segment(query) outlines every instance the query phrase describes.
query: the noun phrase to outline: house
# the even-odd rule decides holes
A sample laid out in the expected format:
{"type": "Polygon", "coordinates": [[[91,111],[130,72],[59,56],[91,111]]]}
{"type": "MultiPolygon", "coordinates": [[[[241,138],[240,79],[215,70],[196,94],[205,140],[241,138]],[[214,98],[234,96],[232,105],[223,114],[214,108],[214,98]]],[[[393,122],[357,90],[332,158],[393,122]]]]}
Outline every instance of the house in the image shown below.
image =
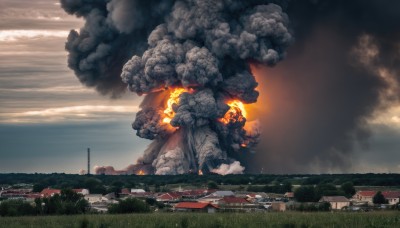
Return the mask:
{"type": "Polygon", "coordinates": [[[400,191],[386,191],[382,192],[382,193],[386,200],[388,200],[388,204],[393,205],[399,203],[400,199],[400,191]]]}
{"type": "Polygon", "coordinates": [[[72,191],[74,191],[76,193],[84,196],[90,194],[89,190],[87,189],[72,189],[72,191]]]}
{"type": "Polygon", "coordinates": [[[41,198],[41,194],[39,193],[28,193],[30,194],[26,194],[25,199],[25,200],[29,202],[33,202],[36,200],[34,199],[41,198]]]}
{"type": "Polygon", "coordinates": [[[182,197],[182,194],[178,192],[167,192],[169,193],[164,193],[156,197],[156,200],[160,202],[175,202],[179,201],[182,197]]]}
{"type": "Polygon", "coordinates": [[[285,198],[289,199],[293,199],[294,197],[294,192],[286,192],[284,195],[285,198]]]}
{"type": "Polygon", "coordinates": [[[85,195],[84,198],[86,200],[91,204],[101,202],[103,201],[103,196],[100,194],[87,194],[89,195],[85,195]]]}
{"type": "Polygon", "coordinates": [[[210,191],[206,189],[196,189],[192,190],[186,190],[182,191],[182,198],[187,199],[197,199],[202,197],[208,194],[215,192],[216,191],[210,191]]]}
{"type": "Polygon", "coordinates": [[[133,193],[144,193],[147,192],[143,189],[131,189],[130,192],[133,193]]]}
{"type": "Polygon", "coordinates": [[[330,203],[332,209],[335,210],[340,210],[344,208],[350,206],[350,200],[343,196],[323,196],[320,200],[319,202],[325,202],[330,203]]]}
{"type": "Polygon", "coordinates": [[[231,191],[215,191],[214,193],[210,194],[210,195],[218,197],[234,196],[235,194],[231,191]]]}
{"type": "Polygon", "coordinates": [[[130,194],[131,194],[131,190],[127,188],[122,188],[120,194],[122,196],[126,196],[130,194]]]}
{"type": "Polygon", "coordinates": [[[210,203],[191,202],[181,202],[177,204],[176,204],[174,208],[176,212],[200,212],[215,213],[218,208],[219,207],[210,203]]]}
{"type": "Polygon", "coordinates": [[[373,198],[377,192],[375,191],[357,191],[355,195],[353,197],[354,200],[361,202],[365,202],[369,204],[372,204],[373,202],[373,198]]]}
{"type": "Polygon", "coordinates": [[[271,208],[273,211],[277,211],[282,212],[286,211],[286,204],[283,202],[277,201],[279,202],[271,202],[271,208]]]}
{"type": "Polygon", "coordinates": [[[46,188],[42,190],[41,193],[40,192],[42,198],[52,197],[56,194],[61,194],[61,190],[60,189],[56,189],[46,188]]]}
{"type": "Polygon", "coordinates": [[[215,204],[219,202],[218,201],[227,196],[234,196],[234,193],[231,191],[216,191],[206,196],[199,199],[197,200],[200,202],[211,203],[215,204]]]}
{"type": "MultiPolygon", "coordinates": [[[[245,197],[247,201],[252,202],[259,202],[263,200],[264,199],[268,198],[268,195],[265,193],[249,193],[245,195],[243,197],[244,199],[245,197]]],[[[241,197],[240,193],[235,196],[241,197]]]]}

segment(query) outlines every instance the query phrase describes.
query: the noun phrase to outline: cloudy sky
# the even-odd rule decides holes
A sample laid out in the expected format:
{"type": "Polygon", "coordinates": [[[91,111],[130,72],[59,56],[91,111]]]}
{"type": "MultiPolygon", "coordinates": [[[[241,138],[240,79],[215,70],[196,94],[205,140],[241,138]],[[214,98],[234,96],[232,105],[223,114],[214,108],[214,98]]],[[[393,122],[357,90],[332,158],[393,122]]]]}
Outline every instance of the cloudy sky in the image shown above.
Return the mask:
{"type": "MultiPolygon", "coordinates": [[[[0,169],[0,173],[19,172],[54,172],[77,173],[86,167],[86,147],[92,148],[92,165],[110,165],[121,169],[133,163],[142,153],[149,142],[136,136],[131,126],[141,98],[131,93],[125,93],[120,99],[111,99],[81,85],[67,65],[67,52],[63,49],[69,30],[82,28],[83,20],[67,15],[56,0],[39,0],[35,1],[17,0],[0,0],[0,169]]],[[[353,152],[346,157],[349,165],[344,169],[325,169],[317,164],[304,164],[303,171],[311,172],[400,172],[400,106],[395,102],[391,102],[390,106],[381,110],[376,110],[365,120],[369,129],[368,139],[364,143],[354,147],[353,152]],[[309,170],[310,165],[315,168],[309,170]]],[[[293,94],[279,92],[275,93],[272,87],[270,96],[276,95],[282,99],[293,94]]],[[[271,85],[282,86],[278,77],[270,82],[271,85]]],[[[283,103],[274,106],[280,110],[286,110],[283,103]]],[[[281,170],[264,168],[272,172],[285,172],[281,170]]],[[[276,70],[278,75],[280,69],[278,65],[276,70]]],[[[284,158],[274,160],[284,162],[284,158]]],[[[386,72],[377,72],[384,76],[386,72]]],[[[301,81],[295,85],[301,85],[301,81]]],[[[284,167],[283,163],[278,165],[284,167]]]]}
{"type": "Polygon", "coordinates": [[[70,29],[79,29],[83,24],[82,20],[66,14],[56,0],[23,1],[19,0],[1,0],[0,5],[0,156],[0,172],[56,172],[75,173],[86,167],[86,148],[90,147],[92,151],[92,165],[112,165],[122,168],[134,162],[144,149],[148,142],[135,136],[130,124],[133,120],[140,98],[132,94],[127,94],[121,98],[113,100],[100,95],[93,90],[83,87],[67,66],[67,53],[63,48],[70,29]]]}

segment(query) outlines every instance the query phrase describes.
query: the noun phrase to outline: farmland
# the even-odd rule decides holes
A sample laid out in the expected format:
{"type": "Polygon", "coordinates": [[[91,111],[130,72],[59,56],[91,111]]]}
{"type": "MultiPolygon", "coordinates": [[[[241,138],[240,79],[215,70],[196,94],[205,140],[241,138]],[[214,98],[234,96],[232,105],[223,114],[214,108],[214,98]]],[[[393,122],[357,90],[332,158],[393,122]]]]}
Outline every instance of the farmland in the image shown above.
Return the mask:
{"type": "Polygon", "coordinates": [[[333,213],[329,212],[309,213],[292,212],[276,213],[241,213],[237,214],[229,213],[205,214],[193,213],[188,214],[184,213],[164,213],[142,214],[108,215],[88,215],[66,216],[50,216],[28,217],[5,217],[0,219],[0,227],[39,227],[43,228],[48,227],[230,227],[328,227],[400,227],[400,212],[377,212],[359,213],[343,212],[333,213]]]}

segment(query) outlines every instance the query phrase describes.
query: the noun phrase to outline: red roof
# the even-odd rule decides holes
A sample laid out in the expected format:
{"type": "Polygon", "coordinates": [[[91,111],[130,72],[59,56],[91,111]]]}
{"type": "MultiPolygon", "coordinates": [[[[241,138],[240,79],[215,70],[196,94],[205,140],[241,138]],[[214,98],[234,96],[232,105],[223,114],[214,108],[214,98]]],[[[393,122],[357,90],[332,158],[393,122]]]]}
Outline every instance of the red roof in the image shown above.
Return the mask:
{"type": "Polygon", "coordinates": [[[62,191],[58,189],[54,189],[46,188],[47,189],[43,189],[41,193],[42,195],[47,196],[51,196],[55,194],[60,194],[61,192],[62,191]]]}
{"type": "Polygon", "coordinates": [[[391,198],[391,199],[394,198],[400,198],[400,191],[384,191],[386,192],[382,192],[382,193],[386,199],[391,198]]]}
{"type": "Polygon", "coordinates": [[[374,191],[358,191],[360,192],[355,193],[364,197],[372,197],[378,192],[374,191]]]}
{"type": "Polygon", "coordinates": [[[222,199],[218,201],[221,201],[227,204],[245,204],[249,203],[246,199],[232,196],[230,197],[225,197],[222,199]]]}
{"type": "Polygon", "coordinates": [[[199,196],[204,195],[209,191],[202,189],[198,189],[196,190],[186,190],[182,192],[182,195],[185,196],[199,196]]]}
{"type": "Polygon", "coordinates": [[[39,194],[33,193],[31,194],[27,194],[26,197],[27,198],[33,199],[40,198],[41,195],[39,194]]]}
{"type": "Polygon", "coordinates": [[[122,188],[124,189],[121,189],[121,193],[124,194],[130,194],[131,193],[130,189],[126,188],[122,188]]]}
{"type": "Polygon", "coordinates": [[[192,202],[181,202],[177,204],[176,204],[175,208],[179,208],[194,209],[201,209],[205,208],[209,206],[216,208],[218,208],[218,207],[212,204],[208,203],[192,202]]]}
{"type": "Polygon", "coordinates": [[[166,200],[175,200],[180,198],[181,196],[181,194],[176,192],[168,192],[170,193],[165,193],[161,195],[160,194],[157,198],[159,199],[166,200]]]}

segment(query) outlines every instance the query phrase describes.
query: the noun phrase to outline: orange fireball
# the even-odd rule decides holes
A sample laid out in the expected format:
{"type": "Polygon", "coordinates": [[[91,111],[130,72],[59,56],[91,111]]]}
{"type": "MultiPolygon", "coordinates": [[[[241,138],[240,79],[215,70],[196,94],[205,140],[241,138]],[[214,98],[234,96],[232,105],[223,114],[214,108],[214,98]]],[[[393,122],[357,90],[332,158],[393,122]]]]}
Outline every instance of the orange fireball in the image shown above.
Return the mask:
{"type": "Polygon", "coordinates": [[[174,104],[178,104],[179,102],[179,97],[183,92],[187,92],[187,90],[183,88],[175,88],[170,94],[170,96],[167,102],[167,107],[164,111],[165,116],[163,120],[164,123],[170,123],[175,114],[172,107],[174,104]]]}
{"type": "Polygon", "coordinates": [[[234,100],[227,103],[227,104],[230,108],[225,114],[223,118],[220,119],[220,121],[226,124],[230,123],[231,122],[242,121],[244,117],[245,119],[247,115],[247,113],[243,103],[241,101],[237,100],[234,100]]]}

